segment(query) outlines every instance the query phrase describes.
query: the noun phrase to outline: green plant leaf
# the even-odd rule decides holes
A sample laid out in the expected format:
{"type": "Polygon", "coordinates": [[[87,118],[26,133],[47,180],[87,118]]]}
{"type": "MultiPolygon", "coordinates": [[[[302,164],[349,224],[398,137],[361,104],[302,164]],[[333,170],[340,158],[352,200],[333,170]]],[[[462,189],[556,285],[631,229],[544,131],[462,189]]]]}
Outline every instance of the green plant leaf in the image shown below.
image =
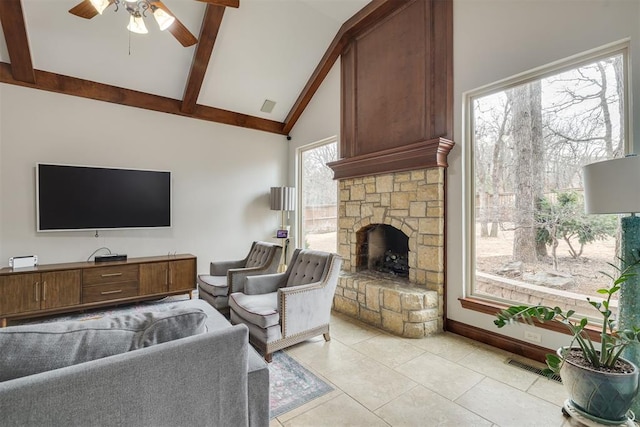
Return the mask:
{"type": "Polygon", "coordinates": [[[589,304],[591,305],[599,311],[602,305],[600,302],[596,302],[594,301],[588,300],[589,304]]]}
{"type": "Polygon", "coordinates": [[[563,359],[559,357],[555,354],[550,353],[546,355],[546,363],[551,373],[559,373],[563,360],[563,359]]]}
{"type": "Polygon", "coordinates": [[[562,349],[562,358],[554,354],[548,355],[546,359],[549,372],[558,373],[564,361],[567,349],[579,347],[585,359],[596,369],[602,366],[612,367],[619,358],[626,346],[632,342],[640,342],[640,325],[634,325],[622,331],[617,330],[618,323],[611,309],[611,301],[615,294],[621,290],[621,286],[631,278],[637,275],[636,271],[640,266],[640,257],[633,257],[633,263],[621,260],[621,264],[625,268],[619,268],[613,264],[609,263],[619,274],[616,278],[604,272],[603,274],[611,279],[612,283],[610,288],[598,289],[598,293],[605,296],[603,301],[594,301],[587,297],[586,301],[602,315],[602,324],[600,336],[601,344],[597,349],[586,330],[589,323],[588,318],[574,319],[575,311],[569,310],[565,313],[561,308],[545,306],[514,306],[502,311],[496,315],[495,325],[502,326],[519,321],[533,324],[535,320],[542,322],[554,320],[559,322],[567,327],[572,336],[570,344],[562,349]]]}

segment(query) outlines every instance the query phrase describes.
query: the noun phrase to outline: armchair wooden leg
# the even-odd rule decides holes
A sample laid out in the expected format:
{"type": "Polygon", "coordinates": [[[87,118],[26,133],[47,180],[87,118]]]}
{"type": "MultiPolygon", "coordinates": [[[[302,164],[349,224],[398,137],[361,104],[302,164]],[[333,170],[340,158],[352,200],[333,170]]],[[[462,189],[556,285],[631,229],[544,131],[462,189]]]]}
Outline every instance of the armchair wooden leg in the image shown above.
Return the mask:
{"type": "Polygon", "coordinates": [[[272,353],[265,353],[264,358],[267,363],[271,363],[272,361],[272,353]]]}
{"type": "Polygon", "coordinates": [[[330,341],[331,340],[330,335],[330,334],[331,333],[327,332],[323,334],[323,336],[326,342],[330,341]]]}

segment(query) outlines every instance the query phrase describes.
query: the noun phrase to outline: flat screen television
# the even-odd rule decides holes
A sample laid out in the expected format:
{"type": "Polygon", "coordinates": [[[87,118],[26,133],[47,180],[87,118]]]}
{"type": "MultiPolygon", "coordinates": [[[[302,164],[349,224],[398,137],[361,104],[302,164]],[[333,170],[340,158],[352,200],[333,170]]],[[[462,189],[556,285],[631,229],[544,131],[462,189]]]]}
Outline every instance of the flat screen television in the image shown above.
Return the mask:
{"type": "Polygon", "coordinates": [[[37,231],[50,231],[161,228],[171,226],[171,172],[161,171],[52,164],[38,163],[36,167],[36,197],[37,231]]]}

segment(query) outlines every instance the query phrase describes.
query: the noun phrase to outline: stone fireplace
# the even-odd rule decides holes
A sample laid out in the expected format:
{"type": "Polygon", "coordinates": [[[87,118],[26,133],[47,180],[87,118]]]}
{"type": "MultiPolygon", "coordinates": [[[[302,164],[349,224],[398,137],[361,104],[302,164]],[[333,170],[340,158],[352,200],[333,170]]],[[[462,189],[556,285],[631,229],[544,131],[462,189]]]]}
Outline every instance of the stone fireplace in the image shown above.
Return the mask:
{"type": "Polygon", "coordinates": [[[393,333],[406,337],[422,337],[442,329],[444,282],[444,167],[431,168],[340,180],[340,193],[338,219],[338,235],[339,253],[344,258],[343,271],[334,300],[334,306],[336,310],[393,333]],[[388,252],[399,253],[403,243],[397,243],[403,238],[396,233],[406,236],[407,275],[381,271],[374,266],[388,252]]]}

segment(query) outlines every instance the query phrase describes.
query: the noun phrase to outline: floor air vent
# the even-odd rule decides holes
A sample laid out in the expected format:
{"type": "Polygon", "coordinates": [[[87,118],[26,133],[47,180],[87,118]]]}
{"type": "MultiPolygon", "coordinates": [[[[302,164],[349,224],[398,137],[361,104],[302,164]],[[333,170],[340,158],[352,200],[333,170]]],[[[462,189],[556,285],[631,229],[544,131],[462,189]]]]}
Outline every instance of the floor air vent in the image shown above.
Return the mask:
{"type": "MultiPolygon", "coordinates": [[[[541,369],[527,364],[513,359],[508,359],[506,364],[517,367],[544,377],[546,376],[541,369]]],[[[555,374],[548,378],[557,382],[562,383],[560,376],[555,374]]]]}

